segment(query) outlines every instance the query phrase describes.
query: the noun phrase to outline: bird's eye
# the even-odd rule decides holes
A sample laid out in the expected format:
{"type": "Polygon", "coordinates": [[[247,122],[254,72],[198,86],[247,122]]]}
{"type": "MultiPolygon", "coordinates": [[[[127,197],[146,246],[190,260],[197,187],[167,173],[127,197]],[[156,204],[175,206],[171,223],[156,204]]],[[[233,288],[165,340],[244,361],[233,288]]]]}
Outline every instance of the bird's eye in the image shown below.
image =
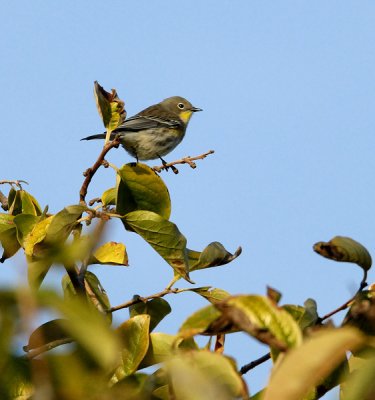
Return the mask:
{"type": "Polygon", "coordinates": [[[182,103],[178,103],[178,105],[177,105],[179,109],[184,109],[185,107],[186,106],[182,103]]]}

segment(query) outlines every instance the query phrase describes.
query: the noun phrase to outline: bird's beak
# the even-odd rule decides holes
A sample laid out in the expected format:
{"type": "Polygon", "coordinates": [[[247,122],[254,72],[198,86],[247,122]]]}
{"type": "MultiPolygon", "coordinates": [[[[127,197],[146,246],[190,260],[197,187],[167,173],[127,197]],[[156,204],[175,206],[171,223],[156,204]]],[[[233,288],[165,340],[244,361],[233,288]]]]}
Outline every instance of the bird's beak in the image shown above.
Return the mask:
{"type": "Polygon", "coordinates": [[[193,106],[191,109],[192,112],[204,111],[200,108],[198,108],[193,106]]]}

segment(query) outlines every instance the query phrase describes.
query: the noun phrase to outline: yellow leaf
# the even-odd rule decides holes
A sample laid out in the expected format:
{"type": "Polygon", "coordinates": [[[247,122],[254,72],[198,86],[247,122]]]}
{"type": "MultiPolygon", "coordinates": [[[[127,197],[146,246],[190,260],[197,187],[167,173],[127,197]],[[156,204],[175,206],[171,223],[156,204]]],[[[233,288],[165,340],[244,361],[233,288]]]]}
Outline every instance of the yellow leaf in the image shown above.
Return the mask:
{"type": "Polygon", "coordinates": [[[98,248],[93,255],[93,259],[90,260],[90,264],[98,264],[117,265],[121,265],[128,266],[128,259],[125,245],[124,244],[111,241],[111,242],[106,243],[98,248]]]}

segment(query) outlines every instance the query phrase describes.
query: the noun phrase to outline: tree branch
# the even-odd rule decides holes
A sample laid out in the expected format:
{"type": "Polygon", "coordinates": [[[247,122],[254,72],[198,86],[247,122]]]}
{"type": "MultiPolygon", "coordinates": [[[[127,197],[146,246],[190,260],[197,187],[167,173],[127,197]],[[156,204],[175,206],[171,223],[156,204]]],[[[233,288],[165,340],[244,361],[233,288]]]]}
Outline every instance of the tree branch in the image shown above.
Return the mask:
{"type": "MultiPolygon", "coordinates": [[[[22,186],[21,183],[23,183],[27,184],[29,183],[23,180],[0,180],[0,185],[3,184],[8,184],[12,186],[15,185],[20,189],[22,190],[22,186]]],[[[8,199],[0,190],[0,201],[1,207],[4,211],[8,211],[9,210],[9,206],[8,199]]]]}
{"type": "Polygon", "coordinates": [[[121,142],[116,138],[106,144],[105,144],[97,160],[92,167],[87,169],[84,173],[85,179],[83,183],[79,193],[80,197],[80,202],[86,205],[85,199],[88,191],[88,187],[93,177],[99,168],[103,164],[106,154],[113,148],[117,148],[121,142]]]}
{"type": "Polygon", "coordinates": [[[138,296],[134,296],[134,298],[120,305],[112,307],[106,312],[110,313],[121,309],[127,308],[135,304],[141,303],[142,302],[144,303],[151,299],[164,297],[165,295],[172,294],[176,294],[185,290],[181,289],[183,290],[167,288],[162,291],[158,293],[145,297],[138,296]]]}
{"type": "MultiPolygon", "coordinates": [[[[354,301],[356,297],[367,285],[366,281],[367,277],[367,272],[368,271],[364,270],[364,275],[359,288],[356,294],[342,305],[334,310],[319,318],[318,319],[315,325],[319,325],[325,320],[331,317],[337,313],[344,310],[348,307],[350,303],[354,301]]],[[[268,353],[263,356],[241,367],[240,374],[244,374],[266,361],[270,359],[271,357],[270,353],[268,353]]]]}
{"type": "Polygon", "coordinates": [[[241,376],[245,374],[252,369],[263,363],[267,361],[271,358],[271,354],[269,352],[261,357],[241,367],[240,372],[241,376]]]}
{"type": "Polygon", "coordinates": [[[155,172],[161,172],[162,170],[166,170],[170,167],[176,175],[178,173],[178,169],[174,167],[174,165],[181,164],[187,164],[192,168],[196,168],[196,164],[194,161],[206,158],[209,155],[214,153],[214,150],[209,150],[209,151],[198,156],[192,157],[188,156],[178,160],[168,163],[166,163],[160,166],[156,166],[152,168],[155,172]]]}
{"type": "Polygon", "coordinates": [[[15,185],[20,189],[22,190],[21,182],[22,183],[28,184],[28,182],[24,180],[0,180],[0,184],[6,184],[15,185]]]}
{"type": "Polygon", "coordinates": [[[367,277],[367,272],[368,271],[364,270],[364,275],[359,288],[355,295],[343,304],[337,308],[323,316],[319,318],[317,324],[318,324],[327,319],[331,317],[337,313],[344,310],[348,308],[349,304],[355,300],[357,296],[367,285],[366,281],[367,277]]]}

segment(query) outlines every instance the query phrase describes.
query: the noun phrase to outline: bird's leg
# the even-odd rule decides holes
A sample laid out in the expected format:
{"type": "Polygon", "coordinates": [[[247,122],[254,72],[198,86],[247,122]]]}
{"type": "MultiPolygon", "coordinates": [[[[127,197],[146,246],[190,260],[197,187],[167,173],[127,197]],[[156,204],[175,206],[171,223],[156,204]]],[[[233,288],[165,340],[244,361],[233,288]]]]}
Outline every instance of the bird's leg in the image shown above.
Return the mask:
{"type": "Polygon", "coordinates": [[[134,147],[132,147],[133,154],[131,154],[136,160],[136,162],[132,162],[129,164],[133,167],[136,167],[139,162],[139,159],[134,147]]]}
{"type": "Polygon", "coordinates": [[[177,172],[179,172],[177,168],[172,165],[168,166],[168,164],[159,154],[158,156],[160,160],[161,160],[162,164],[167,172],[170,167],[174,173],[177,174],[179,173],[177,172]]]}
{"type": "Polygon", "coordinates": [[[163,166],[165,167],[166,171],[168,171],[169,166],[168,168],[167,163],[159,154],[158,156],[161,161],[163,166]]]}
{"type": "Polygon", "coordinates": [[[135,165],[137,165],[139,163],[139,159],[135,148],[133,146],[132,148],[133,154],[136,159],[136,161],[135,165]]]}

